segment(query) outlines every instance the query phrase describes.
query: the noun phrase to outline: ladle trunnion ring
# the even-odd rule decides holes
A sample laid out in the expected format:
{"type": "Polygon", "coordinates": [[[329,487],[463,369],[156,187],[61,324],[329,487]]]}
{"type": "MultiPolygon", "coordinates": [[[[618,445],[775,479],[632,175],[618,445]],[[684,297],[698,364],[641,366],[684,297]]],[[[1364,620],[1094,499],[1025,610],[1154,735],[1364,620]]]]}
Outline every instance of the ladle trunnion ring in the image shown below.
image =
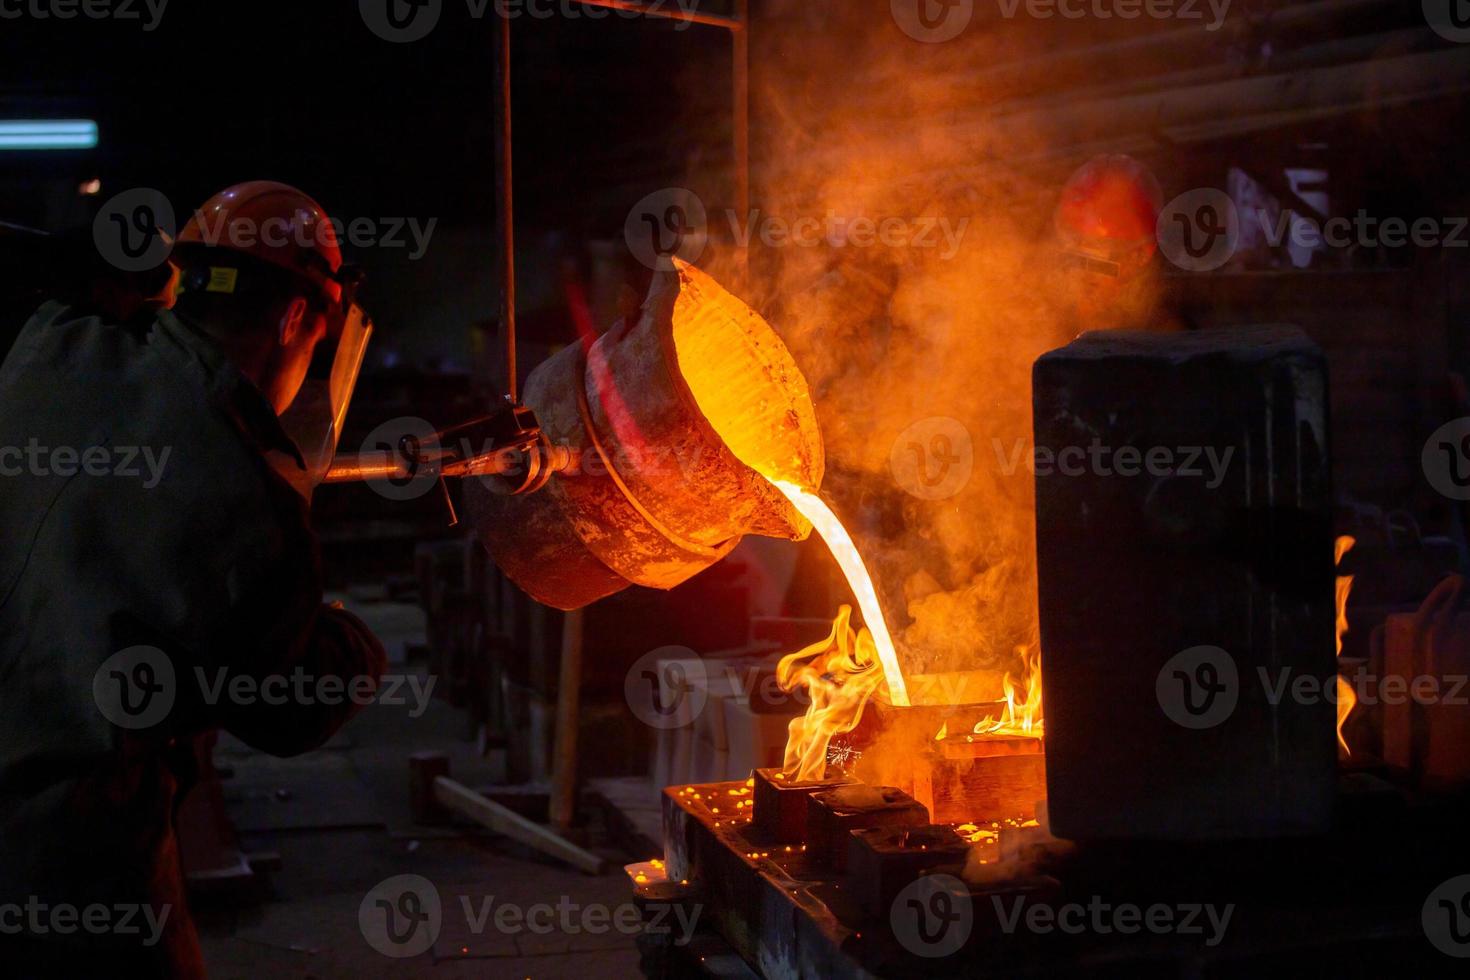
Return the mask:
{"type": "Polygon", "coordinates": [[[800,541],[812,528],[767,477],[817,488],[823,476],[824,450],[807,382],[774,329],[706,274],[680,262],[676,271],[657,273],[636,324],[619,323],[588,348],[573,344],[539,366],[528,378],[523,401],[536,415],[558,461],[564,464],[537,494],[507,497],[495,481],[471,479],[465,482],[466,507],[480,537],[501,569],[535,599],[554,608],[575,609],[633,584],[670,589],[725,557],[748,532],[800,541]]]}

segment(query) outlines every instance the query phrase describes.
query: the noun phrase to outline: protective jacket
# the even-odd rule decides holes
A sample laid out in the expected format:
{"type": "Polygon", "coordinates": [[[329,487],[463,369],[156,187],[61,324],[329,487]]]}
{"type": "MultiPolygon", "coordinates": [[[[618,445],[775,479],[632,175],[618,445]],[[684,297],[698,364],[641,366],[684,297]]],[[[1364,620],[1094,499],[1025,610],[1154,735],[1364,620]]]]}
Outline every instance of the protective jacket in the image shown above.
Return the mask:
{"type": "Polygon", "coordinates": [[[6,975],[202,976],[198,942],[185,902],[172,814],[191,735],[222,728],[264,751],[285,756],[318,747],[356,711],[385,667],[383,648],[359,619],[322,604],[319,555],[304,501],[265,461],[272,450],[299,458],[266,399],[200,330],[166,310],[124,323],[51,301],[32,316],[0,369],[0,731],[0,962],[6,975]]]}

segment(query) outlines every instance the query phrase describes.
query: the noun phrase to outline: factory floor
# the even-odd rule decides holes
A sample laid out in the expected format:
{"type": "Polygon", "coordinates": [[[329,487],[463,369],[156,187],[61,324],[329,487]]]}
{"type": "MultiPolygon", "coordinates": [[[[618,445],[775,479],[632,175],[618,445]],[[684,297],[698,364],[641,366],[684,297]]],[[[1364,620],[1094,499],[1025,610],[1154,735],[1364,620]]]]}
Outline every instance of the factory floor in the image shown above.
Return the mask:
{"type": "Polygon", "coordinates": [[[539,857],[517,843],[469,828],[429,829],[413,824],[408,804],[408,756],[415,751],[440,750],[451,756],[451,776],[474,788],[490,784],[493,774],[468,738],[463,714],[437,699],[420,716],[411,696],[405,706],[371,705],[321,750],[293,760],[272,759],[224,736],[216,752],[216,764],[230,771],[223,784],[227,810],[246,854],[279,853],[279,868],[247,888],[193,901],[209,973],[216,980],[271,978],[469,977],[542,978],[637,977],[639,970],[633,935],[600,924],[615,918],[631,897],[622,867],[632,856],[589,844],[608,859],[609,872],[594,878],[539,857]],[[385,879],[408,873],[431,881],[442,905],[442,925],[432,949],[414,957],[390,958],[372,947],[358,918],[368,892],[385,879]],[[510,904],[523,913],[540,904],[571,911],[537,914],[529,924],[499,911],[510,904]]]}

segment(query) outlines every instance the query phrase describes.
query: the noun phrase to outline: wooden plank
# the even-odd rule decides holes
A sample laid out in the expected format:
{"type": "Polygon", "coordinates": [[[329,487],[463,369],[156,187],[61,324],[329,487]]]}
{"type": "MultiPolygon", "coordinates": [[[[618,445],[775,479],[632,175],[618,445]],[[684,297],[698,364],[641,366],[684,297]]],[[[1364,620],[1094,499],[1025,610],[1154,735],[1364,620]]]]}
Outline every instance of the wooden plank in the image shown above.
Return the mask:
{"type": "Polygon", "coordinates": [[[930,807],[935,823],[975,822],[984,823],[1009,819],[1029,819],[1037,816],[1038,804],[1046,798],[1045,756],[1037,751],[1029,754],[997,754],[967,758],[957,755],[930,757],[926,774],[930,797],[924,802],[930,807]]]}
{"type": "Polygon", "coordinates": [[[578,869],[593,875],[601,874],[605,866],[603,859],[565,840],[547,828],[533,822],[447,777],[440,776],[434,782],[435,796],[444,807],[494,831],[565,862],[578,869]]]}

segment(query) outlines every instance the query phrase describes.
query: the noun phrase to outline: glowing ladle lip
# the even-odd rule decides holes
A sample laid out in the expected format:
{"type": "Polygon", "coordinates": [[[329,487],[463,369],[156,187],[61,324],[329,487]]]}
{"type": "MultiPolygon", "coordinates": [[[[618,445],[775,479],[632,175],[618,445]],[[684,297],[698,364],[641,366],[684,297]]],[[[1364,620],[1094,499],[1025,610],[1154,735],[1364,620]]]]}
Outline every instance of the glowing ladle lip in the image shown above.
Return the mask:
{"type": "Polygon", "coordinates": [[[779,479],[771,481],[815,528],[837,561],[849,583],[875,645],[887,684],[890,703],[897,707],[908,707],[910,702],[899,661],[881,609],[873,582],[853,540],[841,522],[820,497],[802,487],[779,479]]]}

